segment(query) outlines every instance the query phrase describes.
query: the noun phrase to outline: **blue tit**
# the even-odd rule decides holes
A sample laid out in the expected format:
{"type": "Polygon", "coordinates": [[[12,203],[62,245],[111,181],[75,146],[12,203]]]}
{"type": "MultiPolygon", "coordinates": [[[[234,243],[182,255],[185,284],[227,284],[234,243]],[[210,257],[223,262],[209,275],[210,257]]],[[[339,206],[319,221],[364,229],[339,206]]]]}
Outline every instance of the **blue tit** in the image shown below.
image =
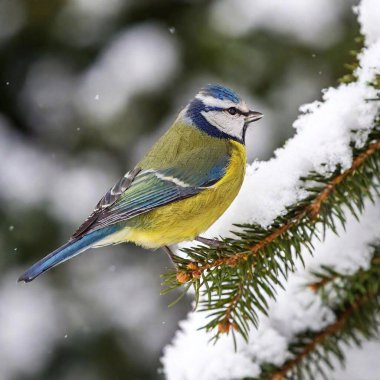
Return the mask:
{"type": "Polygon", "coordinates": [[[207,243],[207,239],[200,237],[225,211],[237,195],[244,179],[246,162],[245,136],[248,125],[264,116],[259,112],[250,110],[242,99],[234,91],[220,85],[208,85],[199,92],[180,113],[168,131],[158,140],[147,154],[132,170],[128,172],[105,194],[87,220],[80,226],[67,243],[33,265],[20,277],[19,281],[29,282],[47,270],[91,248],[129,242],[151,249],[163,247],[170,253],[170,245],[194,239],[207,243]]]}

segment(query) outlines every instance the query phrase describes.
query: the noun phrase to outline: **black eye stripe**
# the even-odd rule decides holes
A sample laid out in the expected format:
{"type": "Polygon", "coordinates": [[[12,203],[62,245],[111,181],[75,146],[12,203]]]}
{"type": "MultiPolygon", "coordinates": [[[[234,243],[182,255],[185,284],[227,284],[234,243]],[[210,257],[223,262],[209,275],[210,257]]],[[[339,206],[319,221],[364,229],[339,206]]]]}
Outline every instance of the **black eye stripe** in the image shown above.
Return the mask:
{"type": "Polygon", "coordinates": [[[230,114],[233,115],[239,114],[240,115],[248,116],[248,112],[244,112],[235,107],[231,107],[225,110],[226,111],[230,114]]]}

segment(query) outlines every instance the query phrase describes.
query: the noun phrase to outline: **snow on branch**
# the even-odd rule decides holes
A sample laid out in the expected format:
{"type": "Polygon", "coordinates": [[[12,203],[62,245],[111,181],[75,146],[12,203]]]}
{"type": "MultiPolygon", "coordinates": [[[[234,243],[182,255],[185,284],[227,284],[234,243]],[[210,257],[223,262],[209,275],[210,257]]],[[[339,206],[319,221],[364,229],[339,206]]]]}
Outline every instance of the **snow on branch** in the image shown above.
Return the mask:
{"type": "Polygon", "coordinates": [[[307,378],[313,378],[318,371],[328,378],[326,371],[328,367],[333,368],[331,361],[332,356],[338,361],[343,362],[344,358],[343,346],[352,342],[360,344],[361,340],[377,337],[379,333],[378,314],[380,307],[380,284],[378,280],[380,275],[380,240],[373,244],[374,252],[368,269],[360,269],[354,274],[339,273],[328,267],[323,268],[323,273],[314,274],[321,279],[317,282],[309,285],[311,290],[323,293],[324,302],[329,304],[335,315],[335,321],[317,332],[306,331],[294,337],[288,349],[292,352],[292,358],[287,360],[279,369],[272,365],[263,365],[259,380],[279,380],[288,378],[301,380],[307,378]]]}
{"type": "MultiPolygon", "coordinates": [[[[255,378],[266,379],[297,358],[296,351],[300,353],[308,348],[312,341],[319,336],[327,337],[325,330],[331,331],[342,324],[335,325],[344,311],[350,309],[350,305],[365,295],[367,283],[361,282],[352,287],[348,286],[350,278],[357,275],[364,281],[368,280],[367,274],[372,270],[372,278],[378,279],[380,268],[372,245],[379,238],[380,200],[373,204],[367,200],[359,222],[353,215],[348,215],[345,227],[338,226],[336,233],[327,229],[324,242],[313,240],[314,256],[310,256],[307,251],[303,249],[305,268],[300,259],[295,262],[296,271],[290,274],[284,289],[278,288],[276,300],[268,300],[268,315],[260,314],[258,328],[250,331],[247,343],[238,335],[236,351],[228,335],[222,335],[216,344],[209,344],[210,336],[203,330],[198,330],[207,320],[207,312],[192,312],[185,321],[180,322],[180,328],[170,346],[166,347],[163,359],[164,369],[168,380],[183,378],[190,380],[231,379],[255,378]],[[337,297],[331,296],[335,293],[339,293],[341,302],[337,303],[337,297]],[[303,345],[292,345],[298,339],[303,345]],[[327,289],[333,282],[335,290],[327,289]],[[378,272],[373,272],[375,263],[378,272]],[[326,284],[320,284],[323,278],[326,284]],[[345,303],[345,299],[352,300],[345,303]]],[[[379,286],[378,282],[371,283],[379,286]]]]}
{"type": "Polygon", "coordinates": [[[164,369],[168,379],[208,380],[249,378],[268,379],[288,378],[288,374],[301,369],[294,343],[303,359],[313,352],[320,358],[320,347],[327,341],[341,359],[339,344],[331,346],[331,341],[337,341],[336,337],[357,339],[354,327],[365,335],[372,331],[372,324],[368,323],[368,331],[360,330],[359,318],[355,318],[359,304],[362,311],[369,304],[366,316],[371,321],[371,310],[379,310],[378,293],[373,292],[374,282],[363,285],[366,293],[352,294],[337,308],[335,302],[346,293],[337,289],[335,280],[360,282],[356,275],[372,267],[374,250],[371,244],[379,239],[380,203],[378,196],[380,149],[379,95],[380,85],[380,4],[374,0],[363,0],[356,9],[365,40],[365,46],[358,56],[358,66],[353,74],[354,81],[323,91],[323,101],[301,106],[301,114],[294,124],[297,133],[267,162],[256,162],[249,166],[242,190],[230,209],[208,232],[209,236],[223,236],[223,246],[217,249],[200,246],[185,248],[186,257],[177,257],[178,272],[166,274],[165,280],[169,289],[177,287],[183,283],[194,286],[200,309],[190,314],[177,333],[172,344],[166,348],[163,359],[164,369]],[[214,345],[208,343],[210,330],[214,331],[219,341],[214,345]],[[327,302],[321,291],[327,289],[334,302],[327,302]],[[235,340],[235,350],[227,333],[231,332],[235,340]],[[344,326],[350,326],[347,337],[343,334],[344,326]]]}

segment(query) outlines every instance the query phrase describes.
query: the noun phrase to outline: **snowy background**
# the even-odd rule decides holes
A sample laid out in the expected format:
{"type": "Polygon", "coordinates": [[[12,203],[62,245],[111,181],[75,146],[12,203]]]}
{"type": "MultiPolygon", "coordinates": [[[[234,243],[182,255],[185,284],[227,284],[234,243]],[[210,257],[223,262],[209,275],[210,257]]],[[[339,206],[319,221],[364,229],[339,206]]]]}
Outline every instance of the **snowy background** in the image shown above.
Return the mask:
{"type": "MultiPolygon", "coordinates": [[[[203,84],[217,81],[230,86],[240,92],[249,103],[266,116],[247,137],[249,160],[268,160],[284,141],[295,133],[292,123],[297,118],[299,105],[323,98],[320,89],[337,85],[337,78],[345,74],[344,64],[352,61],[349,51],[358,47],[354,41],[360,27],[352,10],[353,0],[290,0],[285,3],[278,0],[223,0],[219,1],[183,0],[42,0],[36,1],[0,0],[0,246],[2,254],[0,288],[0,379],[63,379],[163,379],[160,359],[164,348],[172,341],[179,322],[191,308],[190,298],[171,309],[166,307],[172,298],[160,296],[160,276],[169,264],[163,252],[147,252],[130,245],[92,251],[54,270],[27,286],[16,284],[17,277],[29,264],[62,243],[88,214],[101,196],[118,177],[134,164],[171,122],[178,111],[203,84]]],[[[168,346],[163,361],[169,379],[216,380],[215,373],[202,371],[202,362],[194,367],[194,373],[180,371],[188,362],[190,352],[168,346]]],[[[376,342],[366,344],[366,354],[350,353],[348,370],[336,375],[336,379],[357,380],[364,367],[375,367],[380,350],[376,342]]],[[[281,352],[286,341],[276,329],[267,329],[269,349],[254,347],[240,356],[245,368],[257,369],[250,359],[260,351],[262,355],[273,355],[272,341],[281,352]]],[[[206,345],[191,333],[193,340],[188,345],[210,363],[206,345]]],[[[236,360],[222,344],[218,349],[225,353],[226,380],[230,364],[236,360]]],[[[375,34],[378,23],[376,19],[367,27],[375,34]]],[[[275,306],[281,314],[281,303],[275,306]]]]}

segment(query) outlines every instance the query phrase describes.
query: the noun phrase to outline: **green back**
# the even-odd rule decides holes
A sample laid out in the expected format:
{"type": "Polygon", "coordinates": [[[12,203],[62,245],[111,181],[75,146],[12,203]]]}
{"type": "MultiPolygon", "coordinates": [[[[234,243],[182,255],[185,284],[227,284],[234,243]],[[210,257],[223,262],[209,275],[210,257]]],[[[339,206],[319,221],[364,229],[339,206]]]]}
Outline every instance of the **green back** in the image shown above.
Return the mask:
{"type": "Polygon", "coordinates": [[[195,127],[186,124],[177,120],[171,128],[158,140],[147,154],[136,166],[145,169],[157,169],[176,168],[185,172],[189,171],[201,173],[209,170],[224,157],[229,156],[230,150],[230,146],[228,141],[209,136],[195,127]]]}

